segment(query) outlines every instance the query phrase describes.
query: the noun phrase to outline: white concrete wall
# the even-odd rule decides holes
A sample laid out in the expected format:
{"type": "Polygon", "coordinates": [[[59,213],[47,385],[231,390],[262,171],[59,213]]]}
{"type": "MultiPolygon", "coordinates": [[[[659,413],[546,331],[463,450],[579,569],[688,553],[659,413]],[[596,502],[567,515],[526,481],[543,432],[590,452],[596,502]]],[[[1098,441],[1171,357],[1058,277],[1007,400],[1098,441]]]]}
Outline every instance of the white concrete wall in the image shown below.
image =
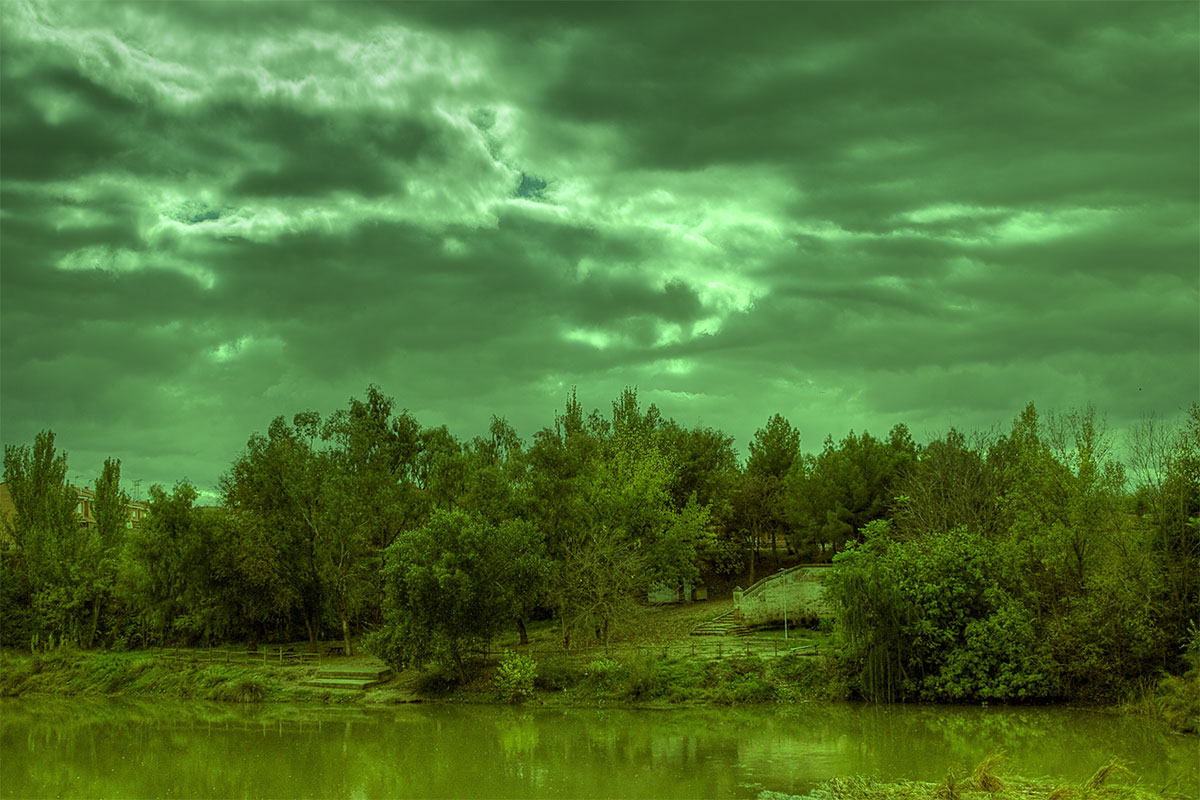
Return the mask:
{"type": "Polygon", "coordinates": [[[829,568],[824,566],[795,567],[761,581],[747,591],[734,593],[735,618],[741,623],[749,625],[762,625],[780,623],[786,618],[792,620],[808,617],[831,617],[832,609],[825,598],[821,579],[829,568]]]}

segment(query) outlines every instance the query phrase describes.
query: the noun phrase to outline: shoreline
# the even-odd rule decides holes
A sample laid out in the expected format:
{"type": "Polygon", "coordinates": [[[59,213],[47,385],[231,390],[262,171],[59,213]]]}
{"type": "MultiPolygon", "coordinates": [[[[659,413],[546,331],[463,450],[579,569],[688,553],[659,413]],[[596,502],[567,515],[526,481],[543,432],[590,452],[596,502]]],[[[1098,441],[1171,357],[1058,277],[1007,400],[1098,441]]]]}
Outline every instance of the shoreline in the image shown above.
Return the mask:
{"type": "MultiPolygon", "coordinates": [[[[463,685],[449,683],[442,673],[405,670],[364,691],[303,686],[320,671],[318,667],[273,661],[228,663],[209,650],[185,649],[170,651],[80,651],[65,648],[43,654],[0,651],[0,698],[96,697],[121,699],[219,702],[245,705],[303,703],[334,707],[384,708],[414,703],[540,708],[595,708],[659,710],[706,708],[786,708],[812,703],[855,702],[829,685],[835,680],[823,659],[778,657],[773,664],[756,656],[731,655],[705,662],[651,655],[625,661],[601,655],[584,664],[581,656],[538,661],[545,672],[538,675],[535,687],[517,700],[506,699],[496,685],[496,664],[487,664],[463,685]]],[[[925,707],[954,706],[1059,707],[1108,714],[1152,717],[1125,704],[1088,704],[1061,702],[1020,704],[903,704],[925,707]]],[[[365,657],[332,657],[324,662],[340,668],[365,657]]],[[[1197,735],[1189,731],[1172,731],[1181,735],[1197,735]]]]}

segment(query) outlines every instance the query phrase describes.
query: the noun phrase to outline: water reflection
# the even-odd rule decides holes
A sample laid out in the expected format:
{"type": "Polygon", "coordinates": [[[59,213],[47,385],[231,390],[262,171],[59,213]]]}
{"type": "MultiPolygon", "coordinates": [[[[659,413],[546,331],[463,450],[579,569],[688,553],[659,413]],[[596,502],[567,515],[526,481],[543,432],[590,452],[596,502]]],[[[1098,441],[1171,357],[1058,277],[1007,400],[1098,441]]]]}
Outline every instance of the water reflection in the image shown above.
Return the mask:
{"type": "Polygon", "coordinates": [[[817,704],[782,710],[714,709],[659,711],[422,706],[377,710],[281,706],[181,705],[99,701],[23,700],[0,703],[0,797],[623,797],[754,797],[761,788],[800,794],[835,775],[870,774],[882,777],[937,780],[952,766],[970,767],[996,748],[1004,748],[1018,773],[1075,782],[1085,780],[1096,767],[1115,754],[1155,790],[1175,779],[1172,791],[1200,793],[1196,737],[1172,736],[1155,724],[1100,714],[1060,709],[892,707],[817,704]]]}

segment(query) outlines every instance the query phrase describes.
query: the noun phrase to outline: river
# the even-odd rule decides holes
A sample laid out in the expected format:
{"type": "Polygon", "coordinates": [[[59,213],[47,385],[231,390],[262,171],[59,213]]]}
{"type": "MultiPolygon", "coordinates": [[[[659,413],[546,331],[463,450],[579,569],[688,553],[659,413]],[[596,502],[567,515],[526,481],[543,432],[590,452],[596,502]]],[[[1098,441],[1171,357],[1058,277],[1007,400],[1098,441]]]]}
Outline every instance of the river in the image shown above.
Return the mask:
{"type": "Polygon", "coordinates": [[[1149,721],[1065,708],[890,707],[849,704],[812,704],[789,708],[652,710],[409,705],[385,709],[312,708],[270,704],[246,708],[229,705],[30,698],[0,702],[0,798],[151,798],[468,798],[754,798],[763,790],[801,794],[831,777],[861,774],[893,779],[940,780],[951,766],[967,770],[999,747],[1015,773],[1079,783],[1113,755],[1128,765],[1146,787],[1200,796],[1200,755],[1197,738],[1175,735],[1149,721]]]}

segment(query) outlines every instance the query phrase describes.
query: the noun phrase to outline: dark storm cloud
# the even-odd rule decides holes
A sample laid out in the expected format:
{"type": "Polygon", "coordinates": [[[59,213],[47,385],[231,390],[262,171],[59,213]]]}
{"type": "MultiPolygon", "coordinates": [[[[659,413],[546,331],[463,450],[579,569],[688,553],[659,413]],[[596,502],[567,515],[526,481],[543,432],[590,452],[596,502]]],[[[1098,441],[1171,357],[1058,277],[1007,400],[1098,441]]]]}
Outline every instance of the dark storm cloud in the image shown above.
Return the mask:
{"type": "Polygon", "coordinates": [[[626,385],[685,423],[719,426],[743,442],[775,410],[793,417],[811,448],[827,434],[907,422],[918,433],[1007,423],[1025,403],[1109,409],[1118,428],[1147,410],[1171,414],[1197,395],[1198,12],[1193,4],[963,4],[925,3],[549,4],[15,3],[4,6],[0,45],[0,243],[5,441],[24,441],[52,426],[85,474],[110,454],[125,457],[127,474],[165,482],[186,474],[209,488],[251,431],[305,407],[328,411],[373,381],[425,421],[470,437],[498,413],[531,436],[576,384],[586,405],[603,408],[626,385]]]}

